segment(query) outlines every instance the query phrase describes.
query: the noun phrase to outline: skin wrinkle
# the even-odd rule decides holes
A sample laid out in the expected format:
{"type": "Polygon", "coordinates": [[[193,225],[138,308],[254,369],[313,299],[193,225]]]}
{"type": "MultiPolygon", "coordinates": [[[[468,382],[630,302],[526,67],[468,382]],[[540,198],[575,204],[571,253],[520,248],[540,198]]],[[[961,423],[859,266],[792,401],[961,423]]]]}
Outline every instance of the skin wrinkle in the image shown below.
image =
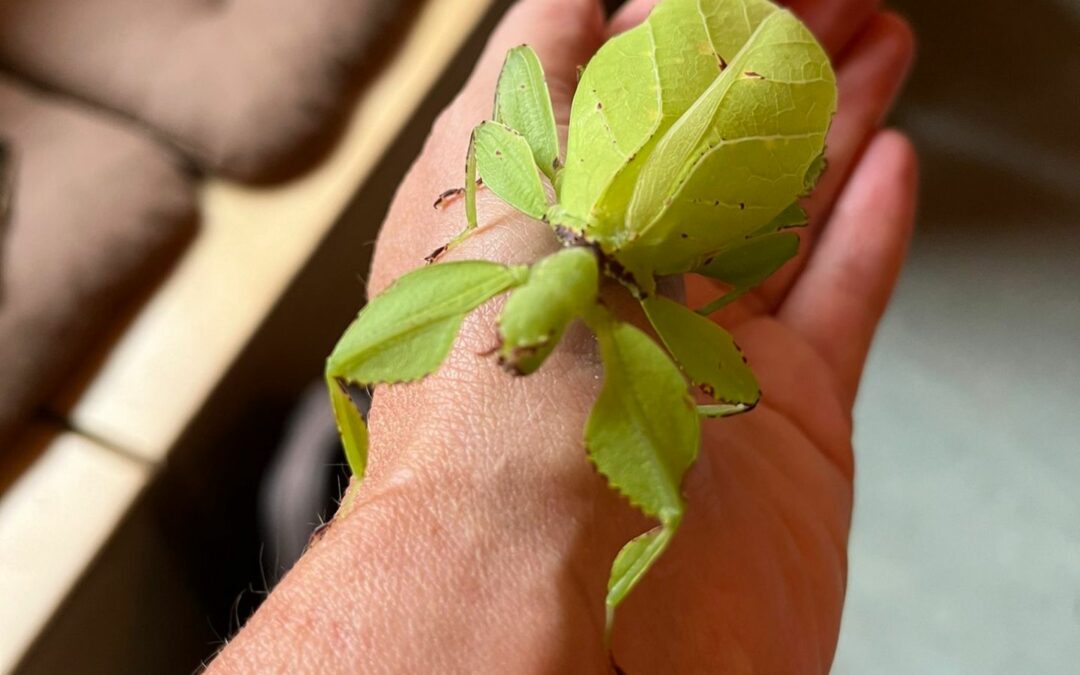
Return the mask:
{"type": "MultiPolygon", "coordinates": [[[[784,477],[783,490],[776,486],[771,489],[769,498],[760,500],[761,505],[776,504],[780,506],[774,514],[769,514],[767,508],[761,508],[764,514],[776,516],[784,528],[789,538],[801,553],[822,553],[839,561],[845,557],[846,545],[846,534],[839,536],[823,522],[808,520],[805,511],[788,514],[793,507],[788,496],[798,493],[799,489],[806,487],[798,485],[788,471],[783,471],[786,464],[771,452],[744,453],[749,461],[769,464],[776,467],[784,477]],[[801,537],[796,534],[799,529],[792,525],[792,516],[807,524],[809,531],[824,530],[828,536],[823,539],[801,537]],[[829,544],[825,546],[812,546],[815,542],[829,544]]],[[[815,622],[821,646],[836,638],[835,631],[829,632],[815,622]]],[[[780,422],[787,421],[790,431],[805,436],[805,432],[782,415],[766,408],[763,412],[780,418],[780,422]]],[[[841,479],[842,484],[846,485],[846,510],[850,510],[850,483],[841,479]]],[[[838,576],[837,586],[842,589],[844,585],[844,576],[842,572],[838,576]]],[[[829,470],[829,474],[822,478],[838,478],[837,474],[829,470]]],[[[823,664],[822,652],[819,648],[816,660],[823,664]]],[[[752,421],[763,427],[766,421],[759,418],[752,421]]],[[[839,606],[837,606],[829,614],[839,616],[839,606]]],[[[807,588],[816,588],[818,584],[806,583],[807,588]]],[[[815,458],[808,455],[807,460],[812,462],[815,458]]],[[[823,462],[824,466],[831,466],[830,462],[823,462]]],[[[700,486],[703,481],[699,480],[694,483],[700,486]]],[[[801,558],[812,557],[803,554],[801,558]]],[[[820,599],[815,597],[816,604],[820,599]]],[[[837,565],[841,569],[846,566],[837,565]]],[[[826,652],[831,655],[831,649],[826,652]]]]}
{"type": "MultiPolygon", "coordinates": [[[[793,461],[790,457],[781,458],[777,453],[765,449],[757,453],[766,457],[777,474],[782,477],[786,485],[795,491],[808,489],[816,484],[821,484],[816,491],[833,494],[843,503],[838,504],[837,515],[840,516],[839,522],[844,522],[851,505],[852,498],[851,481],[836,470],[835,464],[824,457],[825,453],[818,446],[819,454],[802,454],[793,461]],[[793,472],[796,465],[800,470],[808,464],[819,470],[810,473],[817,474],[814,480],[805,480],[799,481],[793,472]]],[[[766,427],[778,424],[788,432],[801,437],[809,444],[814,445],[803,429],[783,414],[766,406],[762,408],[762,414],[752,421],[748,418],[747,425],[754,427],[766,427]]],[[[843,551],[846,545],[846,526],[835,530],[829,529],[830,538],[838,551],[843,551]]],[[[730,444],[724,445],[721,440],[716,451],[729,451],[730,444]]],[[[796,445],[794,438],[790,445],[796,445]]]]}
{"type": "MultiPolygon", "coordinates": [[[[765,451],[755,456],[758,461],[770,463],[784,480],[784,489],[773,489],[773,499],[778,500],[808,488],[807,481],[799,482],[788,466],[790,462],[783,461],[776,454],[765,451]]],[[[831,521],[826,519],[806,520],[806,531],[824,531],[827,535],[822,541],[832,545],[825,547],[826,551],[837,559],[846,558],[847,526],[838,531],[827,526],[831,521]]],[[[839,476],[830,470],[834,467],[831,462],[817,463],[824,466],[829,473],[822,477],[824,482],[831,482],[836,484],[822,491],[836,495],[838,499],[844,502],[839,512],[839,522],[844,522],[844,515],[850,512],[853,496],[850,480],[839,476]]],[[[780,423],[787,422],[791,430],[799,434],[805,433],[788,418],[774,411],[767,411],[773,413],[780,423]]],[[[792,535],[804,550],[804,537],[799,537],[787,518],[785,510],[780,513],[785,516],[785,526],[790,530],[792,535]]],[[[823,454],[807,457],[811,461],[822,458],[823,454]]],[[[807,513],[796,513],[797,518],[805,520],[807,513]]],[[[791,508],[785,500],[784,507],[791,508]]],[[[811,543],[818,538],[811,538],[811,543]]]]}

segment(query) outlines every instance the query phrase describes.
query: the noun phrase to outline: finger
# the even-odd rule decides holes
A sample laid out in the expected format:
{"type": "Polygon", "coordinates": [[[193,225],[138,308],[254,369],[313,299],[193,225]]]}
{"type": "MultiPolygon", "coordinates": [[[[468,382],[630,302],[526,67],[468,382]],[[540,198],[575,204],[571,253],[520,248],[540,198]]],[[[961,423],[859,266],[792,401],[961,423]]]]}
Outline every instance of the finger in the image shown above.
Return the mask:
{"type": "Polygon", "coordinates": [[[877,11],[881,0],[789,0],[786,4],[801,19],[805,22],[830,55],[835,59],[850,42],[859,35],[877,11]]]}
{"type": "Polygon", "coordinates": [[[805,270],[778,311],[778,318],[804,337],[833,368],[848,400],[853,400],[873,334],[890,296],[903,261],[914,220],[917,178],[917,161],[911,143],[899,132],[883,131],[874,138],[837,203],[829,224],[808,261],[805,270]]]}
{"type": "MultiPolygon", "coordinates": [[[[837,71],[839,95],[838,110],[827,140],[828,169],[806,205],[811,224],[800,233],[801,241],[799,254],[759,287],[725,309],[717,318],[732,326],[750,316],[773,311],[780,303],[799,275],[814,246],[814,240],[825,224],[834,203],[865,146],[877,131],[901,88],[914,55],[914,39],[910,28],[904,20],[894,14],[882,13],[875,16],[845,54],[837,71]]],[[[693,297],[716,296],[719,292],[714,283],[698,278],[693,280],[693,297]]]]}
{"type": "MultiPolygon", "coordinates": [[[[804,21],[830,54],[836,56],[842,49],[860,30],[876,11],[880,0],[791,0],[785,3],[804,21]]],[[[608,26],[609,35],[622,32],[642,22],[659,0],[630,0],[613,16],[608,26]]]]}
{"type": "MultiPolygon", "coordinates": [[[[376,292],[401,273],[422,263],[425,256],[448,241],[461,230],[465,223],[460,202],[438,211],[431,207],[435,198],[442,190],[463,184],[465,158],[471,131],[477,124],[491,115],[497,79],[508,49],[521,44],[530,44],[541,59],[551,92],[557,119],[567,119],[578,64],[584,64],[603,39],[603,14],[598,0],[522,0],[510,10],[492,34],[469,80],[459,95],[437,120],[418,161],[401,185],[378,241],[369,290],[376,292]]],[[[481,212],[487,208],[488,224],[495,206],[485,190],[478,197],[481,212]]]]}

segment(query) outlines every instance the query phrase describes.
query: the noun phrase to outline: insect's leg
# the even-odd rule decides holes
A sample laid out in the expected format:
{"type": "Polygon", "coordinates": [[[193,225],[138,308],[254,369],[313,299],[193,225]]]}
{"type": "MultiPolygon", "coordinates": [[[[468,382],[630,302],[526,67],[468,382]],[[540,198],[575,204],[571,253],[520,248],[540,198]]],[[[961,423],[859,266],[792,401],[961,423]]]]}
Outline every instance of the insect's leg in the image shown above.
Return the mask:
{"type": "Polygon", "coordinates": [[[326,378],[336,425],[341,438],[348,464],[353,475],[359,478],[363,477],[366,467],[368,439],[368,430],[361,414],[349,394],[347,383],[331,359],[327,367],[326,378]]]}
{"type": "Polygon", "coordinates": [[[465,199],[466,221],[466,227],[457,235],[446,244],[438,248],[425,258],[427,263],[433,263],[447,251],[456,246],[466,239],[477,226],[476,193],[478,184],[477,175],[476,144],[476,130],[475,128],[470,137],[467,153],[465,184],[464,188],[457,188],[445,191],[438,198],[434,205],[437,209],[448,199],[453,199],[463,195],[465,199]]]}
{"type": "Polygon", "coordinates": [[[466,165],[465,204],[467,228],[447,245],[448,249],[454,247],[468,236],[477,226],[476,191],[476,178],[478,174],[487,188],[504,202],[526,215],[538,220],[545,220],[550,205],[541,178],[541,173],[535,162],[530,145],[520,133],[498,122],[484,121],[474,129],[470,142],[466,165]]]}
{"type": "Polygon", "coordinates": [[[702,417],[711,418],[720,418],[733,416],[751,411],[755,405],[722,403],[720,404],[697,405],[698,414],[702,417]]]}
{"type": "Polygon", "coordinates": [[[710,404],[697,406],[698,415],[705,417],[724,417],[748,411],[756,405],[760,398],[760,389],[756,378],[732,336],[716,323],[679,303],[659,296],[653,296],[641,303],[650,322],[661,340],[687,377],[712,400],[710,404]]]}
{"type": "Polygon", "coordinates": [[[465,189],[462,187],[448,189],[439,194],[433,204],[433,208],[437,210],[441,209],[446,204],[456,200],[464,194],[465,189]]]}
{"type": "Polygon", "coordinates": [[[465,196],[466,228],[449,246],[455,245],[458,241],[463,240],[468,234],[478,226],[476,204],[477,178],[477,132],[480,127],[476,127],[471,134],[466,159],[465,196]]]}
{"type": "Polygon", "coordinates": [[[792,232],[775,232],[750,238],[740,245],[717,254],[693,272],[724,282],[732,287],[730,291],[716,300],[697,310],[699,314],[708,315],[722,308],[765,280],[798,253],[799,236],[792,232]]]}

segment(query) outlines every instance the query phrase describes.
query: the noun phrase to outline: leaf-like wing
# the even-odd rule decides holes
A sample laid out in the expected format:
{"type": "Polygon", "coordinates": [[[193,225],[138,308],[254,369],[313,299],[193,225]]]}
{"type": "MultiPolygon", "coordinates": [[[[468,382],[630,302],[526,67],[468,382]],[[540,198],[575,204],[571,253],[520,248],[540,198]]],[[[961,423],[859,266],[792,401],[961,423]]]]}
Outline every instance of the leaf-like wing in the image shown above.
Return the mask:
{"type": "Polygon", "coordinates": [[[672,355],[693,383],[715,400],[747,409],[755,405],[760,397],[760,390],[756,379],[731,335],[716,323],[678,303],[659,296],[652,296],[641,303],[651,323],[672,355]]]}
{"type": "Polygon", "coordinates": [[[529,374],[537,370],[560,340],[568,324],[585,313],[597,301],[599,276],[596,254],[591,250],[582,246],[563,249],[537,262],[530,271],[528,281],[512,293],[499,318],[500,347],[499,358],[502,365],[520,374],[529,374]]]}
{"type": "Polygon", "coordinates": [[[476,168],[485,185],[504,201],[525,214],[537,219],[543,218],[548,207],[547,199],[533,154],[528,142],[521,134],[498,122],[486,121],[475,127],[473,138],[476,168]]]}
{"type": "Polygon", "coordinates": [[[627,164],[655,132],[661,116],[660,89],[653,52],[653,37],[648,21],[607,41],[592,58],[583,72],[572,103],[565,165],[557,187],[560,206],[579,222],[591,221],[593,207],[620,169],[627,164]]]}
{"type": "Polygon", "coordinates": [[[819,167],[825,138],[836,104],[835,78],[826,54],[807,29],[788,11],[776,11],[766,17],[716,80],[658,142],[641,169],[626,218],[627,240],[619,260],[632,269],[647,269],[663,275],[692,269],[701,250],[720,250],[731,242],[765,227],[801,195],[819,167]],[[693,224],[694,251],[677,244],[689,224],[693,224]]]}
{"type": "Polygon", "coordinates": [[[715,255],[704,265],[694,270],[697,273],[719,280],[732,286],[731,290],[719,299],[700,309],[698,313],[706,315],[716,311],[761,283],[797,254],[799,245],[799,237],[793,232],[775,232],[753,237],[738,245],[715,255]]]}
{"type": "Polygon", "coordinates": [[[598,338],[604,369],[604,382],[586,425],[585,442],[590,458],[614,488],[645,513],[661,521],[661,535],[640,537],[630,542],[616,560],[609,583],[607,606],[609,631],[614,609],[663,550],[679,523],[684,509],[681,486],[684,473],[697,457],[700,429],[697,414],[683,375],[660,346],[639,329],[616,320],[605,310],[598,308],[586,319],[598,338]]]}
{"type": "Polygon", "coordinates": [[[657,5],[643,24],[610,40],[596,54],[585,69],[573,103],[569,133],[564,193],[560,193],[561,204],[579,220],[589,222],[591,234],[603,238],[618,235],[638,174],[656,142],[696,100],[728,65],[764,18],[778,10],[768,0],[728,0],[724,2],[707,2],[700,0],[666,0],[657,5]]]}
{"type": "Polygon", "coordinates": [[[559,146],[551,100],[541,64],[535,52],[526,44],[509,50],[500,74],[497,85],[493,119],[520,133],[530,145],[537,166],[553,181],[558,166],[559,146]]]}

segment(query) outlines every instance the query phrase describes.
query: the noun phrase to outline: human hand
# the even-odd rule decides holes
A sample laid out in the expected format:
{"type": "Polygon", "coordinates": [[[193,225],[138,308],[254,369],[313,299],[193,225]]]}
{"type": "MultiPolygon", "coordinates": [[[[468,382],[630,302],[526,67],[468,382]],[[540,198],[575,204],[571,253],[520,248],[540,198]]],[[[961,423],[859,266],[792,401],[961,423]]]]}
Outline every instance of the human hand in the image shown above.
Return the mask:
{"type": "MultiPolygon", "coordinates": [[[[702,451],[685,484],[687,514],[672,546],[619,610],[613,652],[626,672],[823,672],[832,662],[843,599],[852,480],[851,409],[869,343],[900,266],[914,213],[915,159],[902,135],[877,131],[912,57],[912,36],[902,20],[877,12],[874,0],[792,0],[791,4],[835,57],[840,93],[839,111],[829,138],[829,169],[808,205],[812,218],[800,254],[763,287],[723,310],[716,318],[735,335],[758,375],[765,397],[754,412],[737,418],[704,422],[702,451]]],[[[452,354],[440,371],[422,382],[380,389],[371,412],[370,472],[344,515],[272,595],[237,643],[257,641],[269,624],[306,635],[289,657],[299,664],[327,658],[316,639],[329,614],[342,641],[333,657],[354,670],[457,670],[595,672],[607,666],[601,640],[606,573],[618,547],[650,524],[609,490],[585,460],[580,438],[602,372],[592,340],[583,330],[570,333],[540,371],[525,379],[504,374],[485,355],[495,343],[493,306],[471,315],[452,354]],[[345,605],[326,600],[327,587],[350,600],[345,605]]],[[[462,93],[438,120],[425,149],[399,191],[378,243],[371,282],[372,296],[456,234],[465,222],[460,203],[433,211],[433,195],[459,182],[471,127],[489,115],[496,78],[506,49],[527,41],[544,63],[558,121],[564,133],[577,70],[608,35],[640,22],[655,1],[633,0],[606,26],[594,0],[523,0],[502,22],[462,93]]],[[[478,199],[481,229],[448,256],[525,263],[557,248],[547,226],[523,218],[483,190],[478,199]]],[[[694,306],[719,294],[705,279],[690,277],[685,291],[694,306]]],[[[631,311],[616,290],[609,301],[631,311]]]]}

